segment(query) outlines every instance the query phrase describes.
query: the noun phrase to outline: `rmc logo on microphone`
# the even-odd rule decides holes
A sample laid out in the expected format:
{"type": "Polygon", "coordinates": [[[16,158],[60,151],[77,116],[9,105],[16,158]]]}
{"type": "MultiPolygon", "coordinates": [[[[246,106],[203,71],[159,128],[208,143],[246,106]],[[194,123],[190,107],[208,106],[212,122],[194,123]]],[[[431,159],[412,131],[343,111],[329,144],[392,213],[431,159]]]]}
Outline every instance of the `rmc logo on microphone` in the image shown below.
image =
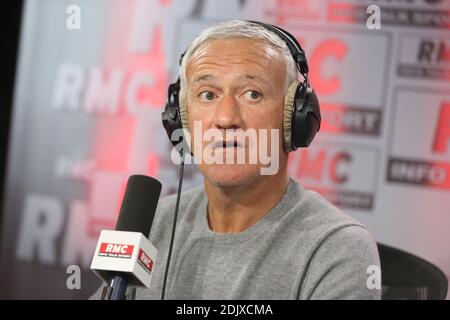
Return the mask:
{"type": "Polygon", "coordinates": [[[130,285],[150,287],[153,267],[157,257],[157,250],[149,240],[149,239],[139,232],[135,232],[111,230],[102,230],[100,234],[99,238],[90,268],[101,278],[108,284],[111,278],[111,272],[120,272],[126,274],[130,285]]]}
{"type": "Polygon", "coordinates": [[[133,245],[118,244],[110,243],[101,243],[100,249],[98,255],[99,256],[107,257],[122,258],[130,259],[132,255],[134,247],[133,245]]]}
{"type": "Polygon", "coordinates": [[[154,262],[153,261],[142,249],[139,250],[138,261],[139,265],[141,265],[146,272],[150,274],[151,274],[153,267],[154,262]]]}

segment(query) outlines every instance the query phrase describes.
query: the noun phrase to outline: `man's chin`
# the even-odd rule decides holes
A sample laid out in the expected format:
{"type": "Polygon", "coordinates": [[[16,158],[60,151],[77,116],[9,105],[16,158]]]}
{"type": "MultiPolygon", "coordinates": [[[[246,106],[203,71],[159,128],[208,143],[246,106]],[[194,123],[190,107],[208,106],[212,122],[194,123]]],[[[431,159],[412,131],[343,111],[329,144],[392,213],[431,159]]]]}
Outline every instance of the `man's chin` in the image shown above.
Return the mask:
{"type": "Polygon", "coordinates": [[[213,167],[207,168],[206,172],[203,172],[204,177],[212,184],[215,186],[224,188],[231,187],[236,187],[243,186],[255,180],[260,177],[260,169],[252,166],[249,168],[244,168],[238,165],[217,165],[213,167]]]}

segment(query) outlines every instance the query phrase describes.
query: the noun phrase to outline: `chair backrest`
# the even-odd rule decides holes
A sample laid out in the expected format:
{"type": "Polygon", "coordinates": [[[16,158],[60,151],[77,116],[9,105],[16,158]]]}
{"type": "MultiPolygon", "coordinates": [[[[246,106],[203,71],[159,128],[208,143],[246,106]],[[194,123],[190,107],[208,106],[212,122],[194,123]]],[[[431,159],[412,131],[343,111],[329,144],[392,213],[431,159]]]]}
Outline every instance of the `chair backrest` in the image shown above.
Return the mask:
{"type": "Polygon", "coordinates": [[[448,279],[442,271],[434,265],[423,259],[403,251],[378,243],[382,277],[382,300],[441,300],[446,298],[448,286],[448,279]]]}

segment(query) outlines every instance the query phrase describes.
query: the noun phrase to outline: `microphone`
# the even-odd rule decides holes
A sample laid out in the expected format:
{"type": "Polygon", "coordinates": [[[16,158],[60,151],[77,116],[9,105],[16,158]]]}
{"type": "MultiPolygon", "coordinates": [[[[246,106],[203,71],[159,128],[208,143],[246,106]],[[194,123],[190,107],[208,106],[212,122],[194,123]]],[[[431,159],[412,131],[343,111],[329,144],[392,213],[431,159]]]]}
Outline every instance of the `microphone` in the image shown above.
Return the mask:
{"type": "Polygon", "coordinates": [[[108,284],[103,293],[102,300],[124,300],[128,285],[150,287],[152,271],[157,254],[157,250],[147,238],[151,228],[162,186],[158,180],[144,175],[131,175],[128,180],[115,230],[101,230],[99,238],[90,268],[103,280],[108,284]]]}

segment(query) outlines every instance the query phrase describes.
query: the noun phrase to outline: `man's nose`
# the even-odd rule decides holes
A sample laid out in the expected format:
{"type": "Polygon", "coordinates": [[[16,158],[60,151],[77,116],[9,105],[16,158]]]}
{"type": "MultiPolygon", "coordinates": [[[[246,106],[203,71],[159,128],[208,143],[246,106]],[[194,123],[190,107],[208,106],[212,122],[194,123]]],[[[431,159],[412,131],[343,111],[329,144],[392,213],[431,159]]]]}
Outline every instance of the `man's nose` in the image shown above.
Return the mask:
{"type": "Polygon", "coordinates": [[[233,129],[242,128],[242,119],[240,107],[234,96],[228,95],[224,95],[221,101],[216,107],[214,118],[214,124],[216,128],[221,129],[233,129]]]}

